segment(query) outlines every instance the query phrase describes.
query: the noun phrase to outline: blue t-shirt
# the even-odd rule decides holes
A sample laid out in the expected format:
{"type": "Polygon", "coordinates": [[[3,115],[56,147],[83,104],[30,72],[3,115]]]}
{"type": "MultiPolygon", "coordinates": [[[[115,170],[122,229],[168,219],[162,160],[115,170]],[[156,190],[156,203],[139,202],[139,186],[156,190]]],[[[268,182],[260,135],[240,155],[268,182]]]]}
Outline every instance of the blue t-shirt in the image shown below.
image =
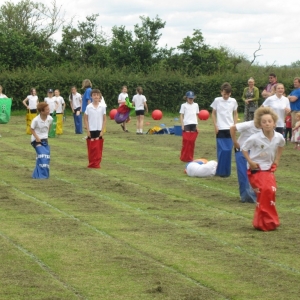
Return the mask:
{"type": "Polygon", "coordinates": [[[83,96],[82,99],[82,112],[84,113],[86,109],[86,107],[88,104],[88,100],[92,101],[91,94],[92,89],[89,86],[85,91],[83,96]]]}
{"type": "Polygon", "coordinates": [[[290,96],[296,96],[297,98],[298,99],[294,102],[290,102],[290,106],[292,111],[300,111],[300,88],[298,88],[294,90],[290,93],[290,96]]]}

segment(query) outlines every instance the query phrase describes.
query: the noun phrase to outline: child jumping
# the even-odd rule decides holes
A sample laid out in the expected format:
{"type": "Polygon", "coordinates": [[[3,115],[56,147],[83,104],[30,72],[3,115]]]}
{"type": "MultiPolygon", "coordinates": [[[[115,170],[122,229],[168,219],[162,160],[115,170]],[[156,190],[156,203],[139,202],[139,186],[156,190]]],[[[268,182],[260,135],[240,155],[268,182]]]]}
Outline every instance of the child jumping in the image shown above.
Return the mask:
{"type": "Polygon", "coordinates": [[[34,117],[35,118],[37,115],[37,104],[39,103],[37,93],[36,95],[36,90],[35,88],[31,88],[30,91],[30,95],[29,95],[24,99],[22,103],[26,107],[28,111],[26,115],[26,124],[27,122],[26,132],[27,134],[31,134],[31,123],[34,117]]]}
{"type": "Polygon", "coordinates": [[[231,98],[232,87],[229,83],[225,82],[221,87],[221,93],[222,97],[216,97],[211,105],[212,109],[213,107],[212,116],[213,122],[216,135],[217,145],[217,154],[218,164],[216,172],[216,176],[226,177],[230,176],[231,172],[231,155],[233,144],[230,133],[230,127],[235,124],[236,124],[238,116],[237,111],[237,101],[233,98],[231,98]]]}
{"type": "Polygon", "coordinates": [[[36,160],[36,166],[32,175],[32,178],[37,179],[45,179],[49,178],[50,151],[48,144],[48,135],[52,122],[53,118],[49,115],[50,111],[49,106],[46,102],[38,103],[37,108],[39,115],[35,117],[32,121],[31,126],[31,134],[32,132],[31,141],[31,145],[35,148],[37,157],[36,160]]]}
{"type": "Polygon", "coordinates": [[[56,112],[57,120],[56,130],[56,134],[59,135],[63,134],[63,117],[65,106],[65,102],[63,98],[63,97],[60,96],[60,92],[57,88],[54,92],[54,97],[52,97],[56,100],[54,100],[57,104],[56,112]]]}
{"type": "Polygon", "coordinates": [[[87,139],[88,157],[89,163],[88,168],[100,168],[100,164],[102,159],[103,143],[104,142],[103,135],[103,130],[106,126],[106,106],[101,105],[102,93],[97,89],[93,89],[91,92],[92,102],[86,108],[84,116],[85,125],[87,130],[87,134],[88,138],[87,139]]]}
{"type": "MultiPolygon", "coordinates": [[[[126,103],[126,99],[128,96],[127,90],[127,86],[123,86],[121,90],[121,92],[118,97],[118,102],[119,106],[125,105],[126,103]]],[[[130,120],[130,117],[128,117],[128,119],[126,121],[122,122],[121,126],[123,131],[125,132],[129,132],[128,131],[126,127],[126,123],[130,120]]]]}
{"type": "Polygon", "coordinates": [[[180,114],[180,121],[182,129],[182,148],[181,153],[180,160],[184,162],[188,162],[193,161],[194,153],[195,143],[198,133],[198,121],[197,116],[199,112],[199,108],[198,104],[194,102],[195,96],[194,92],[188,91],[184,97],[185,103],[182,104],[179,112],[180,114]]]}
{"type": "Polygon", "coordinates": [[[145,96],[143,95],[143,91],[142,87],[137,87],[136,90],[137,94],[135,95],[134,96],[132,100],[133,106],[135,106],[135,110],[137,118],[137,122],[136,127],[137,127],[136,134],[143,134],[143,126],[145,110],[146,110],[146,113],[148,113],[148,109],[146,101],[147,101],[145,96]]]}
{"type": "Polygon", "coordinates": [[[82,118],[81,114],[82,100],[81,94],[77,92],[77,89],[74,85],[71,89],[71,93],[69,96],[70,105],[72,110],[74,120],[75,130],[75,134],[82,134],[82,118]]]}
{"type": "Polygon", "coordinates": [[[256,110],[254,117],[254,122],[256,127],[261,127],[262,131],[252,135],[245,142],[242,147],[242,151],[248,163],[248,175],[249,181],[257,196],[257,202],[253,222],[253,226],[257,229],[267,231],[276,229],[279,225],[279,220],[275,205],[276,187],[277,189],[274,173],[277,167],[285,144],[285,140],[282,134],[275,131],[277,121],[278,117],[274,111],[268,107],[261,107],[256,110]]]}

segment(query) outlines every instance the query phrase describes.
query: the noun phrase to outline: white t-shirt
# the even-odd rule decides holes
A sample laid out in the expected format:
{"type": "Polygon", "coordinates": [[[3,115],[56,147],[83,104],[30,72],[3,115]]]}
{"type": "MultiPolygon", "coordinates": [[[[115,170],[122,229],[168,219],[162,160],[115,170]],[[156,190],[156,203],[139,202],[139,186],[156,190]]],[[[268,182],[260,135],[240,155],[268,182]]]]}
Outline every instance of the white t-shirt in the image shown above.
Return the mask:
{"type": "Polygon", "coordinates": [[[57,108],[56,113],[63,113],[63,105],[65,105],[65,103],[64,99],[60,96],[55,96],[52,98],[56,100],[53,101],[56,101],[58,103],[58,107],[57,108]]]}
{"type": "Polygon", "coordinates": [[[126,100],[125,100],[128,96],[128,94],[126,93],[120,93],[118,98],[119,106],[123,105],[124,103],[125,105],[126,100]]]}
{"type": "Polygon", "coordinates": [[[214,109],[216,110],[217,120],[217,126],[219,130],[223,130],[230,129],[230,128],[234,123],[233,116],[233,112],[237,110],[238,105],[236,99],[230,97],[226,100],[221,97],[217,97],[210,106],[214,109]]]}
{"type": "Polygon", "coordinates": [[[285,117],[285,108],[289,108],[290,110],[290,103],[288,98],[284,96],[281,96],[281,98],[279,98],[275,95],[273,95],[269,97],[262,103],[262,106],[267,107],[271,107],[275,112],[278,116],[278,120],[276,124],[276,127],[284,127],[285,117]]]}
{"type": "MultiPolygon", "coordinates": [[[[250,151],[249,155],[251,159],[259,165],[261,170],[269,170],[275,159],[276,153],[278,147],[283,147],[285,144],[285,140],[282,134],[274,131],[274,135],[271,141],[265,136],[262,130],[261,131],[251,136],[246,140],[241,149],[244,151],[250,151]]],[[[249,164],[248,167],[249,169],[249,164]]]]}
{"type": "MultiPolygon", "coordinates": [[[[44,122],[41,118],[40,115],[38,115],[32,120],[31,124],[31,128],[33,129],[40,139],[47,139],[48,137],[49,127],[51,126],[53,119],[52,117],[48,115],[46,120],[44,122]]],[[[31,135],[31,141],[32,143],[35,139],[34,135],[31,135]]]]}
{"type": "Polygon", "coordinates": [[[259,128],[255,127],[253,119],[252,121],[249,121],[235,124],[236,128],[236,129],[240,134],[239,139],[238,137],[238,142],[241,148],[242,148],[243,143],[252,135],[261,131],[261,128],[259,128]]]}
{"type": "Polygon", "coordinates": [[[55,98],[57,97],[51,97],[53,98],[46,97],[45,99],[44,97],[44,102],[45,102],[49,105],[50,113],[52,114],[54,111],[56,107],[56,103],[57,103],[55,98]]]}
{"type": "Polygon", "coordinates": [[[198,124],[197,114],[199,113],[199,108],[198,104],[193,102],[194,103],[190,104],[187,102],[182,104],[181,103],[181,107],[179,113],[184,115],[183,117],[183,121],[184,125],[197,124],[198,124]]]}
{"type": "Polygon", "coordinates": [[[75,110],[76,108],[81,107],[81,100],[82,98],[80,93],[76,92],[76,94],[72,94],[69,96],[69,100],[72,104],[73,109],[75,110]]]}
{"type": "Polygon", "coordinates": [[[0,98],[6,98],[8,97],[4,94],[0,94],[0,98]]]}
{"type": "Polygon", "coordinates": [[[103,117],[106,113],[106,107],[100,104],[96,107],[91,103],[86,107],[86,109],[85,113],[88,117],[89,130],[91,131],[102,130],[103,121],[103,117]]]}
{"type": "Polygon", "coordinates": [[[135,105],[135,109],[136,111],[139,110],[143,110],[145,109],[144,104],[147,101],[145,96],[143,95],[137,94],[133,97],[132,101],[135,105]]]}
{"type": "Polygon", "coordinates": [[[30,110],[37,109],[38,97],[37,95],[28,95],[26,99],[28,99],[28,105],[30,110]]]}

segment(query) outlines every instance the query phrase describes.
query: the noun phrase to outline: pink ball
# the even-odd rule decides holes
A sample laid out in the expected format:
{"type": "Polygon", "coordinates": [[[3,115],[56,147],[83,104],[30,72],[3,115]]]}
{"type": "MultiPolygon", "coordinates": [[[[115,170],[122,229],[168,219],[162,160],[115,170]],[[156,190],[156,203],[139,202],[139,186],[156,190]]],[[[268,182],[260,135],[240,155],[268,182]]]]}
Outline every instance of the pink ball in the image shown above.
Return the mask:
{"type": "Polygon", "coordinates": [[[207,120],[209,117],[210,116],[208,111],[206,110],[201,110],[198,115],[199,119],[202,120],[207,120]]]}
{"type": "Polygon", "coordinates": [[[112,109],[109,114],[111,120],[113,120],[117,112],[117,109],[112,109]]]}
{"type": "Polygon", "coordinates": [[[159,110],[154,110],[152,113],[152,118],[155,120],[159,120],[163,117],[163,113],[159,110]]]}

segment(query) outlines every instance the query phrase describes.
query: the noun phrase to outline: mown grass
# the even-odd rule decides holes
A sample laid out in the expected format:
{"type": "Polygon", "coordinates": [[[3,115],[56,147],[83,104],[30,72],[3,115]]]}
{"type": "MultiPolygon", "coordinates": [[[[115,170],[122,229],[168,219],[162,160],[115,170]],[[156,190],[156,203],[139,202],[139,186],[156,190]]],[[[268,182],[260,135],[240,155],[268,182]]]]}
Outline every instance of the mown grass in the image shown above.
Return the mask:
{"type": "MultiPolygon", "coordinates": [[[[63,136],[50,140],[51,152],[51,179],[41,181],[30,179],[35,162],[35,154],[25,133],[25,121],[23,116],[13,116],[9,124],[0,126],[1,137],[0,184],[0,299],[191,299],[300,299],[299,223],[300,209],[298,187],[298,168],[300,152],[294,150],[290,143],[286,147],[276,177],[278,182],[277,207],[281,222],[279,229],[273,232],[259,232],[252,229],[253,204],[240,204],[234,158],[232,164],[232,175],[228,178],[189,178],[184,173],[185,164],[179,161],[181,137],[162,135],[136,135],[134,117],[129,126],[130,134],[123,133],[119,125],[109,120],[105,137],[103,159],[100,170],[87,169],[86,145],[82,135],[74,135],[72,119],[67,117],[63,136]]],[[[199,123],[201,131],[197,141],[195,158],[215,159],[215,142],[211,120],[199,123]]],[[[145,129],[155,125],[163,124],[170,126],[177,122],[171,115],[157,122],[147,117],[145,129]]]]}

